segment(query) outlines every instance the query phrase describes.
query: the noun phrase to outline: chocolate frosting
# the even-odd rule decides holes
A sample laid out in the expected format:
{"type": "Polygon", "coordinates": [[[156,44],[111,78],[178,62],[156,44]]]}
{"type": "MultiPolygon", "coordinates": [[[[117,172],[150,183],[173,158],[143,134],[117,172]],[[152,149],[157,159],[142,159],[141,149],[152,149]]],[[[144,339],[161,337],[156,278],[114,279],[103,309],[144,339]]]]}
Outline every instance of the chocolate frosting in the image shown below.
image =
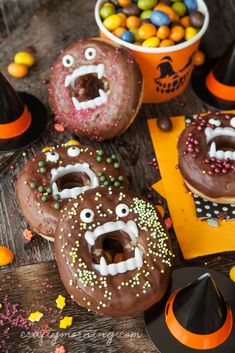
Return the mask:
{"type": "Polygon", "coordinates": [[[36,232],[53,240],[56,226],[59,218],[63,209],[72,198],[76,196],[76,190],[73,191],[71,197],[71,192],[66,190],[78,186],[82,187],[87,186],[91,187],[112,185],[118,188],[122,188],[128,185],[127,179],[115,155],[109,157],[100,150],[80,145],[64,145],[46,148],[35,157],[28,161],[22,169],[17,179],[16,186],[16,193],[23,214],[26,220],[36,232]],[[53,191],[53,174],[54,172],[54,178],[58,191],[53,191]],[[75,171],[74,167],[79,164],[78,168],[86,167],[79,172],[75,171]],[[67,198],[63,198],[63,193],[67,194],[67,198]]]}
{"type": "Polygon", "coordinates": [[[234,155],[235,147],[235,120],[234,115],[215,112],[202,117],[198,116],[196,120],[185,129],[179,138],[178,147],[179,167],[185,181],[195,189],[206,196],[213,199],[222,198],[227,198],[235,197],[235,160],[229,159],[228,158],[220,159],[214,157],[210,158],[209,151],[212,143],[215,142],[216,146],[216,151],[231,151],[234,155]],[[220,128],[218,131],[218,136],[214,137],[207,143],[206,134],[207,127],[213,130],[220,128]],[[225,132],[224,128],[230,128],[231,134],[225,136],[225,132]]]}
{"type": "Polygon", "coordinates": [[[111,138],[120,134],[126,130],[135,118],[141,104],[143,85],[143,78],[139,67],[132,55],[127,49],[116,46],[110,42],[96,38],[93,39],[79,40],[63,50],[52,68],[49,90],[49,101],[57,120],[64,126],[77,135],[82,135],[99,140],[111,138]],[[107,102],[101,105],[90,108],[76,110],[72,100],[72,96],[76,97],[80,103],[99,96],[99,89],[102,89],[107,95],[107,102]],[[104,65],[103,77],[98,80],[98,72],[91,74],[85,74],[86,70],[97,70],[100,64],[104,65]],[[78,69],[82,70],[82,75],[78,77],[71,83],[68,75],[76,74],[80,75],[78,69]],[[62,64],[67,55],[73,64],[67,68],[62,64]],[[87,58],[86,49],[91,48],[91,58],[87,58]],[[96,89],[96,93],[90,91],[96,89]],[[73,85],[75,89],[71,89],[73,85]]]}
{"type": "Polygon", "coordinates": [[[159,213],[153,205],[140,197],[128,192],[110,188],[96,188],[81,194],[75,202],[70,202],[66,209],[62,213],[56,229],[55,249],[57,262],[61,278],[68,292],[76,302],[90,310],[107,315],[118,316],[134,315],[147,309],[162,298],[168,286],[173,256],[168,236],[159,213]],[[101,271],[102,260],[105,256],[104,239],[114,239],[119,242],[123,250],[123,259],[125,263],[118,261],[114,266],[112,261],[105,260],[106,264],[101,271]],[[135,266],[128,269],[134,257],[135,266]]]}

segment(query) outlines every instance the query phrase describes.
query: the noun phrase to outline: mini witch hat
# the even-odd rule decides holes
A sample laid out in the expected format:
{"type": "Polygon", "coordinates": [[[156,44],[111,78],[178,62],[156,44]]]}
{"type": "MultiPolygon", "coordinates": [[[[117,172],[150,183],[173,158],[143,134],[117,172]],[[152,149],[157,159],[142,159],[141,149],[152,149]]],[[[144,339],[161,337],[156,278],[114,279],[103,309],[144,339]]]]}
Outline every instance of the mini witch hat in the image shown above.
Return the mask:
{"type": "Polygon", "coordinates": [[[153,342],[160,353],[174,353],[178,352],[183,353],[197,352],[224,353],[234,353],[235,341],[235,285],[227,278],[221,274],[211,270],[207,274],[203,268],[194,267],[181,269],[173,271],[171,286],[162,301],[145,312],[145,326],[150,338],[153,342]]]}
{"type": "Polygon", "coordinates": [[[235,109],[235,40],[234,40],[221,58],[217,60],[213,60],[206,63],[198,69],[195,69],[192,78],[192,86],[195,92],[202,100],[211,105],[217,108],[222,109],[235,109]]]}
{"type": "Polygon", "coordinates": [[[16,92],[0,71],[0,151],[9,151],[23,148],[30,144],[40,137],[46,126],[47,118],[46,110],[43,104],[35,97],[27,93],[21,92],[16,92]]]}

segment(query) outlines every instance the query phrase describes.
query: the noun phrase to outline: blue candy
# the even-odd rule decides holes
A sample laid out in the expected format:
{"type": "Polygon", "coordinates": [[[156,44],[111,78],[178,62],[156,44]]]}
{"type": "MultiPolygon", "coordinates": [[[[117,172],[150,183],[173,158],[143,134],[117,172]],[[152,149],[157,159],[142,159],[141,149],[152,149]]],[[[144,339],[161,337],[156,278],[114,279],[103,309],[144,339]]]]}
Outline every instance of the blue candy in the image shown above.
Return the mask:
{"type": "Polygon", "coordinates": [[[170,20],[169,16],[164,12],[159,10],[153,10],[150,19],[153,24],[158,27],[164,25],[169,25],[171,21],[170,20]]]}
{"type": "Polygon", "coordinates": [[[125,41],[131,43],[135,42],[134,41],[134,36],[132,32],[128,30],[126,31],[122,34],[120,38],[125,41]]]}
{"type": "Polygon", "coordinates": [[[195,0],[183,0],[184,4],[187,6],[189,13],[190,13],[197,10],[197,1],[195,0]]]}

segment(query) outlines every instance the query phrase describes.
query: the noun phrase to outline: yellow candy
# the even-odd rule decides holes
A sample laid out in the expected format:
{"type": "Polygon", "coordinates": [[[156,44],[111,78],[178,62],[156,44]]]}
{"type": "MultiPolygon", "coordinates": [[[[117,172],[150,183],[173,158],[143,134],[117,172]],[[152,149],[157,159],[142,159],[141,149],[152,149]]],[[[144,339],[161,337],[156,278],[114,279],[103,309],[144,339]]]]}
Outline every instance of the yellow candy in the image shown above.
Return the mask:
{"type": "Polygon", "coordinates": [[[160,43],[160,39],[157,37],[151,37],[147,39],[142,43],[142,46],[147,47],[158,47],[160,43]]]}
{"type": "Polygon", "coordinates": [[[191,27],[187,27],[185,30],[185,40],[187,41],[193,38],[198,32],[196,28],[189,26],[191,27]]]}
{"type": "Polygon", "coordinates": [[[235,281],[235,266],[233,266],[230,270],[229,274],[230,278],[234,283],[235,281]]]}
{"type": "Polygon", "coordinates": [[[56,300],[56,304],[59,309],[63,309],[66,305],[65,301],[65,297],[64,297],[61,295],[59,295],[56,300]]]}
{"type": "Polygon", "coordinates": [[[4,246],[0,246],[0,266],[4,266],[8,265],[13,262],[14,256],[12,251],[6,247],[4,246]]]}
{"type": "Polygon", "coordinates": [[[111,253],[107,251],[104,251],[105,256],[108,261],[112,263],[113,260],[112,257],[111,253]]]}
{"type": "Polygon", "coordinates": [[[65,145],[66,146],[72,146],[77,145],[75,146],[80,145],[80,142],[76,140],[70,140],[66,142],[65,145]]]}
{"type": "Polygon", "coordinates": [[[33,55],[27,52],[19,52],[15,55],[14,60],[14,62],[18,64],[22,64],[27,66],[28,67],[32,67],[34,65],[35,61],[35,59],[33,55]]]}
{"type": "Polygon", "coordinates": [[[65,329],[70,326],[72,325],[73,319],[72,317],[65,317],[61,320],[60,321],[59,327],[65,329]]]}
{"type": "Polygon", "coordinates": [[[106,28],[111,31],[113,31],[120,26],[121,26],[122,22],[122,21],[121,17],[116,14],[115,14],[113,15],[112,15],[106,18],[103,23],[106,28]]]}
{"type": "Polygon", "coordinates": [[[47,146],[43,148],[42,151],[43,153],[44,151],[44,153],[49,151],[53,148],[51,146],[47,146]]]}
{"type": "Polygon", "coordinates": [[[31,322],[39,322],[43,316],[43,313],[42,313],[38,311],[31,313],[28,318],[31,322]]]}

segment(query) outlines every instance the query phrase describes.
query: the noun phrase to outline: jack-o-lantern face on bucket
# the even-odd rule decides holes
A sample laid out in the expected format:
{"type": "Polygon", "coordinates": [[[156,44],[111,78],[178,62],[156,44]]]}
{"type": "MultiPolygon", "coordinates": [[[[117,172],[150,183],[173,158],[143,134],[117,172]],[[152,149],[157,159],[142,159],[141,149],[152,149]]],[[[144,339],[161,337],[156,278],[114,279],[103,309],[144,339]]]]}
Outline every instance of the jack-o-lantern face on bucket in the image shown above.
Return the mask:
{"type": "Polygon", "coordinates": [[[110,188],[97,188],[88,191],[78,197],[77,202],[70,203],[67,208],[62,214],[58,224],[55,245],[56,257],[61,278],[68,292],[80,305],[97,312],[113,316],[126,315],[131,315],[145,310],[163,297],[168,285],[172,258],[173,257],[167,233],[164,228],[162,219],[155,207],[147,201],[126,191],[121,191],[110,188]]]}

